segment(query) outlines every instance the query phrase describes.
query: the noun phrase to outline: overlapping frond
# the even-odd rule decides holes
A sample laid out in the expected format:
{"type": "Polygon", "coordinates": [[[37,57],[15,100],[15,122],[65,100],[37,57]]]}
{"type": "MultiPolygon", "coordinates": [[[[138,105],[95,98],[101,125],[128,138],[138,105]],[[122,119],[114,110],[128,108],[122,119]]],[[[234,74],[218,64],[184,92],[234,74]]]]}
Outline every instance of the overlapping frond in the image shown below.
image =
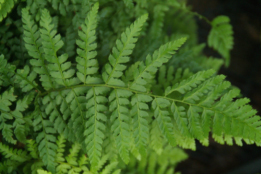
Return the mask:
{"type": "Polygon", "coordinates": [[[225,58],[225,62],[228,67],[230,60],[230,56],[229,52],[233,47],[233,33],[232,26],[229,24],[230,20],[227,16],[218,16],[211,22],[212,28],[209,34],[208,39],[208,45],[216,50],[225,58]]]}

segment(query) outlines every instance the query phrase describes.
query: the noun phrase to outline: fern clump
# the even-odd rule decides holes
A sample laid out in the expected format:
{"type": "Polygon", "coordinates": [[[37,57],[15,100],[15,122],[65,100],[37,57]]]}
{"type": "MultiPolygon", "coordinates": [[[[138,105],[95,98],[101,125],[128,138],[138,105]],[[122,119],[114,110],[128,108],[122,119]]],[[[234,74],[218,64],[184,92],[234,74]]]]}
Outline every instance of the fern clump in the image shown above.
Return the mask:
{"type": "MultiPolygon", "coordinates": [[[[24,173],[118,173],[123,172],[173,173],[175,165],[187,157],[179,147],[196,150],[195,140],[199,140],[204,145],[209,145],[209,132],[218,143],[242,145],[242,141],[251,144],[261,145],[260,118],[249,104],[249,99],[240,97],[240,91],[232,87],[223,75],[216,75],[224,60],[205,57],[202,51],[205,45],[197,45],[194,28],[183,30],[187,22],[193,26],[194,20],[191,12],[178,2],[116,1],[112,3],[105,1],[58,1],[44,0],[40,2],[27,0],[18,3],[17,10],[20,17],[10,31],[10,40],[15,41],[21,37],[20,50],[24,56],[22,60],[13,52],[0,55],[0,127],[2,139],[0,143],[2,157],[0,165],[0,172],[11,173],[18,170],[24,173]],[[187,14],[186,19],[176,26],[166,22],[164,17],[169,18],[176,13],[181,14],[174,19],[179,20],[187,14]],[[167,34],[168,28],[174,29],[172,35],[167,34]],[[18,143],[23,147],[18,150],[18,143]],[[133,169],[138,165],[138,171],[133,169]]],[[[213,27],[209,36],[209,45],[215,49],[228,61],[233,42],[231,29],[226,16],[216,18],[212,23],[213,27]]],[[[4,22],[12,20],[10,15],[4,22]]],[[[11,49],[7,47],[1,50],[11,49]]]]}

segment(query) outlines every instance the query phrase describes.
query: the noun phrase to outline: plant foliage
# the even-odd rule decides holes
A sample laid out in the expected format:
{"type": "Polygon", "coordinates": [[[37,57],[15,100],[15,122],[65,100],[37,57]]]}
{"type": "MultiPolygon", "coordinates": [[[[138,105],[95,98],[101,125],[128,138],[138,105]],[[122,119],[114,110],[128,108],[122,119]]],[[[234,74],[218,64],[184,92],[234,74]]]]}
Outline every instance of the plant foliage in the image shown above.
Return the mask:
{"type": "MultiPolygon", "coordinates": [[[[196,150],[195,139],[205,145],[209,145],[209,132],[218,143],[242,145],[242,141],[251,144],[261,145],[261,126],[260,118],[249,104],[249,99],[240,97],[240,91],[232,87],[223,75],[217,75],[217,71],[224,62],[220,59],[207,57],[201,52],[205,45],[197,45],[195,20],[183,2],[173,1],[158,1],[128,0],[111,2],[107,0],[100,1],[82,0],[67,1],[49,0],[35,1],[27,0],[18,3],[16,8],[19,19],[7,16],[0,28],[6,35],[1,34],[0,79],[0,127],[1,133],[0,152],[3,156],[0,165],[0,171],[6,173],[21,171],[25,173],[104,173],[120,173],[120,170],[143,173],[173,173],[176,163],[187,158],[183,151],[177,147],[196,150]],[[169,36],[169,28],[172,32],[169,36]]],[[[233,46],[232,30],[227,17],[221,16],[213,20],[208,42],[216,50],[228,61],[229,51],[233,46]]],[[[1,20],[8,13],[0,8],[1,20]]],[[[1,0],[2,8],[8,1],[1,0]]],[[[10,9],[14,6],[9,4],[10,9]]]]}

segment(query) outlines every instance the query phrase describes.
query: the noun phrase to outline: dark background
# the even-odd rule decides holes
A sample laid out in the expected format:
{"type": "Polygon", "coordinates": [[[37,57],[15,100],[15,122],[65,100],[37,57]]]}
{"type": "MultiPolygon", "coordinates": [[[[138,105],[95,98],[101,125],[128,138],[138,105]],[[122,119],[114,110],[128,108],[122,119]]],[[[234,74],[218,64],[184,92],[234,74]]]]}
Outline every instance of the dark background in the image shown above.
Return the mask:
{"type": "MultiPolygon", "coordinates": [[[[219,15],[226,15],[230,17],[234,33],[234,48],[231,52],[231,65],[227,68],[223,67],[220,71],[221,74],[225,74],[228,80],[232,82],[232,84],[240,88],[243,95],[251,99],[251,104],[261,115],[261,32],[261,0],[188,0],[188,4],[192,6],[192,10],[206,17],[210,20],[219,15]]],[[[186,150],[189,155],[189,159],[179,164],[177,168],[183,174],[225,174],[240,168],[241,173],[250,174],[260,172],[261,174],[261,147],[257,147],[254,145],[248,145],[244,144],[243,147],[223,145],[219,145],[212,140],[210,140],[210,147],[204,147],[198,143],[197,146],[197,151],[186,150]],[[254,167],[248,165],[255,162],[254,167]],[[246,167],[246,171],[241,170],[242,167],[246,167]]],[[[208,34],[211,28],[205,21],[197,19],[198,27],[199,42],[206,42],[208,34]]],[[[210,48],[206,48],[204,53],[210,56],[218,56],[218,54],[210,48]]]]}

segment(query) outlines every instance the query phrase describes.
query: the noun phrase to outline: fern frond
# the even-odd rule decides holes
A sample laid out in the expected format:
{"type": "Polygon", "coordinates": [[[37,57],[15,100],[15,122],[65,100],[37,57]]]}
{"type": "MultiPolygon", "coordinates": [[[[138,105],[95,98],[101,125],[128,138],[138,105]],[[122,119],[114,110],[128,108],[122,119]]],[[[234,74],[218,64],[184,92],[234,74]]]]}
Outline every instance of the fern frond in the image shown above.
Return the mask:
{"type": "Polygon", "coordinates": [[[129,105],[129,101],[128,99],[132,94],[130,91],[126,90],[114,89],[110,94],[109,98],[110,106],[109,104],[109,109],[112,113],[110,119],[111,123],[112,121],[112,125],[111,127],[114,138],[115,138],[117,147],[119,151],[119,153],[121,157],[126,164],[129,162],[129,152],[130,148],[129,141],[128,137],[130,137],[130,129],[129,124],[130,120],[128,115],[129,111],[127,107],[129,105]]]}
{"type": "Polygon", "coordinates": [[[161,154],[162,153],[164,140],[162,136],[161,131],[157,123],[157,120],[153,120],[150,124],[151,124],[150,137],[150,142],[151,140],[150,144],[151,148],[158,154],[161,154]]]}
{"type": "Polygon", "coordinates": [[[77,32],[74,30],[72,25],[66,28],[65,39],[65,51],[68,55],[69,58],[74,57],[76,53],[76,42],[75,38],[77,38],[77,32]]]}
{"type": "Polygon", "coordinates": [[[66,62],[68,58],[68,54],[63,54],[60,56],[57,55],[57,52],[64,44],[62,40],[60,35],[56,35],[57,31],[54,29],[54,25],[52,23],[52,19],[47,9],[44,9],[42,12],[40,24],[42,28],[40,30],[40,34],[42,42],[44,54],[44,58],[49,62],[48,67],[49,71],[53,81],[58,84],[64,86],[68,86],[72,85],[76,83],[75,79],[71,79],[75,72],[75,70],[71,69],[70,70],[71,64],[71,62],[66,62]]]}
{"type": "Polygon", "coordinates": [[[216,50],[225,58],[225,62],[226,66],[228,66],[230,61],[230,57],[229,52],[233,47],[233,33],[232,26],[229,24],[230,20],[227,16],[218,16],[211,22],[212,28],[209,34],[208,39],[208,45],[216,50]]]}
{"type": "Polygon", "coordinates": [[[34,71],[30,72],[30,70],[29,66],[26,65],[24,68],[25,69],[17,70],[16,81],[17,79],[16,83],[19,83],[20,87],[21,87],[23,92],[27,92],[33,89],[34,88],[40,90],[37,87],[37,83],[34,81],[37,75],[34,71]]]}
{"type": "Polygon", "coordinates": [[[87,146],[87,153],[88,153],[93,170],[96,168],[99,162],[101,157],[102,145],[104,137],[105,137],[104,132],[106,127],[105,124],[107,120],[107,118],[104,112],[107,111],[106,103],[108,102],[106,97],[102,96],[107,93],[108,89],[109,88],[99,87],[93,87],[88,91],[87,96],[86,95],[88,101],[86,106],[87,108],[87,114],[86,112],[87,121],[85,126],[86,130],[85,130],[84,134],[86,137],[85,142],[87,146]]]}
{"type": "Polygon", "coordinates": [[[148,112],[149,108],[149,107],[147,103],[151,101],[152,99],[150,96],[138,94],[136,94],[132,96],[131,101],[132,108],[130,112],[130,114],[133,118],[133,132],[134,130],[133,134],[135,142],[135,145],[138,149],[142,156],[143,157],[147,156],[146,155],[146,146],[149,139],[149,126],[147,118],[145,118],[149,116],[148,112]]]}
{"type": "Polygon", "coordinates": [[[46,116],[44,112],[42,110],[45,108],[38,106],[40,105],[39,100],[38,102],[36,98],[35,104],[34,119],[33,123],[35,132],[36,131],[40,131],[37,136],[36,139],[37,145],[38,143],[38,148],[39,154],[44,163],[51,172],[55,172],[55,158],[57,146],[55,143],[56,142],[56,138],[53,134],[57,133],[56,132],[51,121],[47,120],[46,121],[46,116]]]}
{"type": "Polygon", "coordinates": [[[119,86],[125,86],[124,82],[118,78],[124,74],[122,73],[126,68],[126,66],[122,64],[125,63],[129,62],[130,58],[131,57],[129,57],[133,50],[136,42],[137,42],[137,38],[143,25],[148,17],[148,15],[147,14],[142,16],[138,19],[128,28],[126,30],[121,36],[121,39],[116,41],[116,45],[112,50],[112,54],[110,54],[109,59],[109,63],[106,64],[104,72],[102,74],[103,79],[105,83],[110,85],[111,84],[119,86]]]}
{"type": "Polygon", "coordinates": [[[54,10],[55,10],[59,11],[61,15],[66,16],[66,12],[68,11],[68,6],[70,1],[68,0],[48,0],[51,4],[54,10]]]}
{"type": "Polygon", "coordinates": [[[29,151],[31,156],[36,159],[40,158],[39,157],[39,155],[37,149],[37,145],[35,141],[36,140],[31,139],[30,140],[26,140],[27,145],[26,149],[28,150],[26,151],[29,151]]]}
{"type": "Polygon", "coordinates": [[[97,48],[97,43],[95,42],[96,38],[95,34],[97,25],[97,23],[98,3],[96,3],[88,14],[87,18],[86,16],[85,23],[81,26],[83,31],[79,31],[79,35],[81,40],[77,40],[76,42],[79,48],[77,50],[78,55],[76,59],[77,63],[77,70],[78,68],[77,77],[84,83],[101,83],[101,79],[93,77],[93,75],[97,74],[98,68],[99,68],[97,59],[95,59],[96,54],[98,53],[94,50],[97,48]]]}
{"type": "Polygon", "coordinates": [[[65,100],[63,97],[64,95],[59,92],[55,92],[57,93],[52,93],[52,95],[48,95],[43,98],[42,102],[44,106],[46,115],[48,115],[50,120],[53,124],[54,128],[56,129],[58,133],[62,134],[67,138],[72,139],[72,131],[71,129],[66,122],[66,117],[70,117],[69,116],[68,114],[72,114],[73,112],[70,113],[66,112],[69,106],[69,105],[65,100]],[[62,115],[60,114],[58,106],[60,103],[61,105],[60,111],[65,115],[62,115]],[[59,102],[63,102],[62,104],[59,102]],[[59,99],[61,98],[62,100],[59,99]]]}
{"type": "Polygon", "coordinates": [[[35,68],[33,70],[38,74],[41,76],[40,81],[42,82],[42,86],[47,90],[55,87],[47,67],[45,63],[45,61],[42,48],[41,46],[40,31],[39,31],[37,26],[34,22],[28,10],[24,8],[23,10],[22,8],[22,19],[23,23],[24,35],[25,46],[28,51],[28,53],[33,59],[30,60],[30,64],[35,68]]]}
{"type": "Polygon", "coordinates": [[[182,38],[169,43],[168,43],[162,46],[157,50],[154,52],[152,58],[149,54],[146,58],[145,66],[143,62],[142,61],[139,65],[138,69],[139,70],[134,72],[134,80],[133,82],[129,84],[130,88],[138,91],[145,92],[147,91],[145,87],[147,83],[147,81],[152,79],[157,71],[159,67],[161,67],[163,63],[166,63],[171,57],[171,55],[175,54],[176,50],[183,45],[186,40],[186,38],[182,38]]]}
{"type": "Polygon", "coordinates": [[[216,72],[212,70],[208,70],[206,71],[201,71],[192,76],[188,79],[186,79],[179,83],[177,83],[171,87],[168,87],[165,92],[165,96],[167,96],[171,94],[172,92],[177,91],[181,93],[182,94],[186,93],[185,92],[190,90],[198,84],[202,83],[202,81],[203,81],[211,76],[216,72]]]}
{"type": "Polygon", "coordinates": [[[169,10],[168,6],[162,5],[156,5],[153,10],[153,21],[149,32],[150,32],[149,34],[151,38],[149,39],[154,40],[160,38],[160,36],[161,36],[163,32],[162,33],[163,28],[165,13],[165,12],[169,10]]]}
{"type": "Polygon", "coordinates": [[[17,169],[19,166],[20,164],[21,166],[21,162],[19,162],[7,159],[8,160],[6,160],[2,163],[0,163],[0,172],[5,173],[10,173],[17,169]]]}
{"type": "Polygon", "coordinates": [[[21,163],[26,161],[30,160],[30,157],[28,157],[27,152],[20,149],[21,150],[11,148],[6,145],[5,145],[0,142],[0,151],[4,156],[5,158],[13,160],[21,163]]]}
{"type": "Polygon", "coordinates": [[[133,0],[123,0],[127,8],[133,8],[134,7],[133,0]]]}
{"type": "Polygon", "coordinates": [[[114,163],[110,163],[110,164],[105,166],[104,169],[99,173],[104,174],[110,174],[112,173],[113,174],[116,173],[120,172],[120,170],[115,171],[114,172],[114,173],[111,172],[114,170],[115,170],[116,166],[117,168],[118,163],[116,162],[112,162],[114,163]]]}
{"type": "Polygon", "coordinates": [[[11,84],[14,85],[14,84],[13,80],[12,80],[15,73],[15,71],[16,67],[13,65],[9,64],[5,58],[5,56],[1,54],[0,57],[0,82],[1,86],[7,86],[11,84]]]}
{"type": "Polygon", "coordinates": [[[152,108],[154,109],[154,113],[155,119],[156,119],[160,129],[163,134],[167,139],[172,146],[175,146],[176,144],[175,137],[174,139],[173,125],[171,122],[170,113],[166,109],[170,106],[170,102],[167,100],[163,98],[155,98],[152,103],[152,108]]]}
{"type": "Polygon", "coordinates": [[[2,21],[13,8],[17,0],[1,0],[0,3],[0,22],[2,21]]]}
{"type": "Polygon", "coordinates": [[[0,95],[0,111],[1,115],[0,119],[1,123],[0,125],[0,129],[3,129],[3,135],[6,140],[14,145],[17,141],[13,139],[13,133],[15,134],[16,138],[21,142],[25,142],[26,138],[25,127],[25,120],[24,120],[22,112],[26,110],[28,106],[32,101],[34,97],[32,93],[26,96],[22,99],[17,101],[16,106],[16,107],[12,112],[9,107],[12,103],[10,102],[14,102],[16,97],[13,95],[14,91],[12,87],[9,91],[5,91],[1,97],[0,95]],[[13,125],[7,124],[6,121],[8,120],[12,120],[14,119],[13,125]],[[12,128],[14,128],[14,132],[12,130],[12,128]]]}

